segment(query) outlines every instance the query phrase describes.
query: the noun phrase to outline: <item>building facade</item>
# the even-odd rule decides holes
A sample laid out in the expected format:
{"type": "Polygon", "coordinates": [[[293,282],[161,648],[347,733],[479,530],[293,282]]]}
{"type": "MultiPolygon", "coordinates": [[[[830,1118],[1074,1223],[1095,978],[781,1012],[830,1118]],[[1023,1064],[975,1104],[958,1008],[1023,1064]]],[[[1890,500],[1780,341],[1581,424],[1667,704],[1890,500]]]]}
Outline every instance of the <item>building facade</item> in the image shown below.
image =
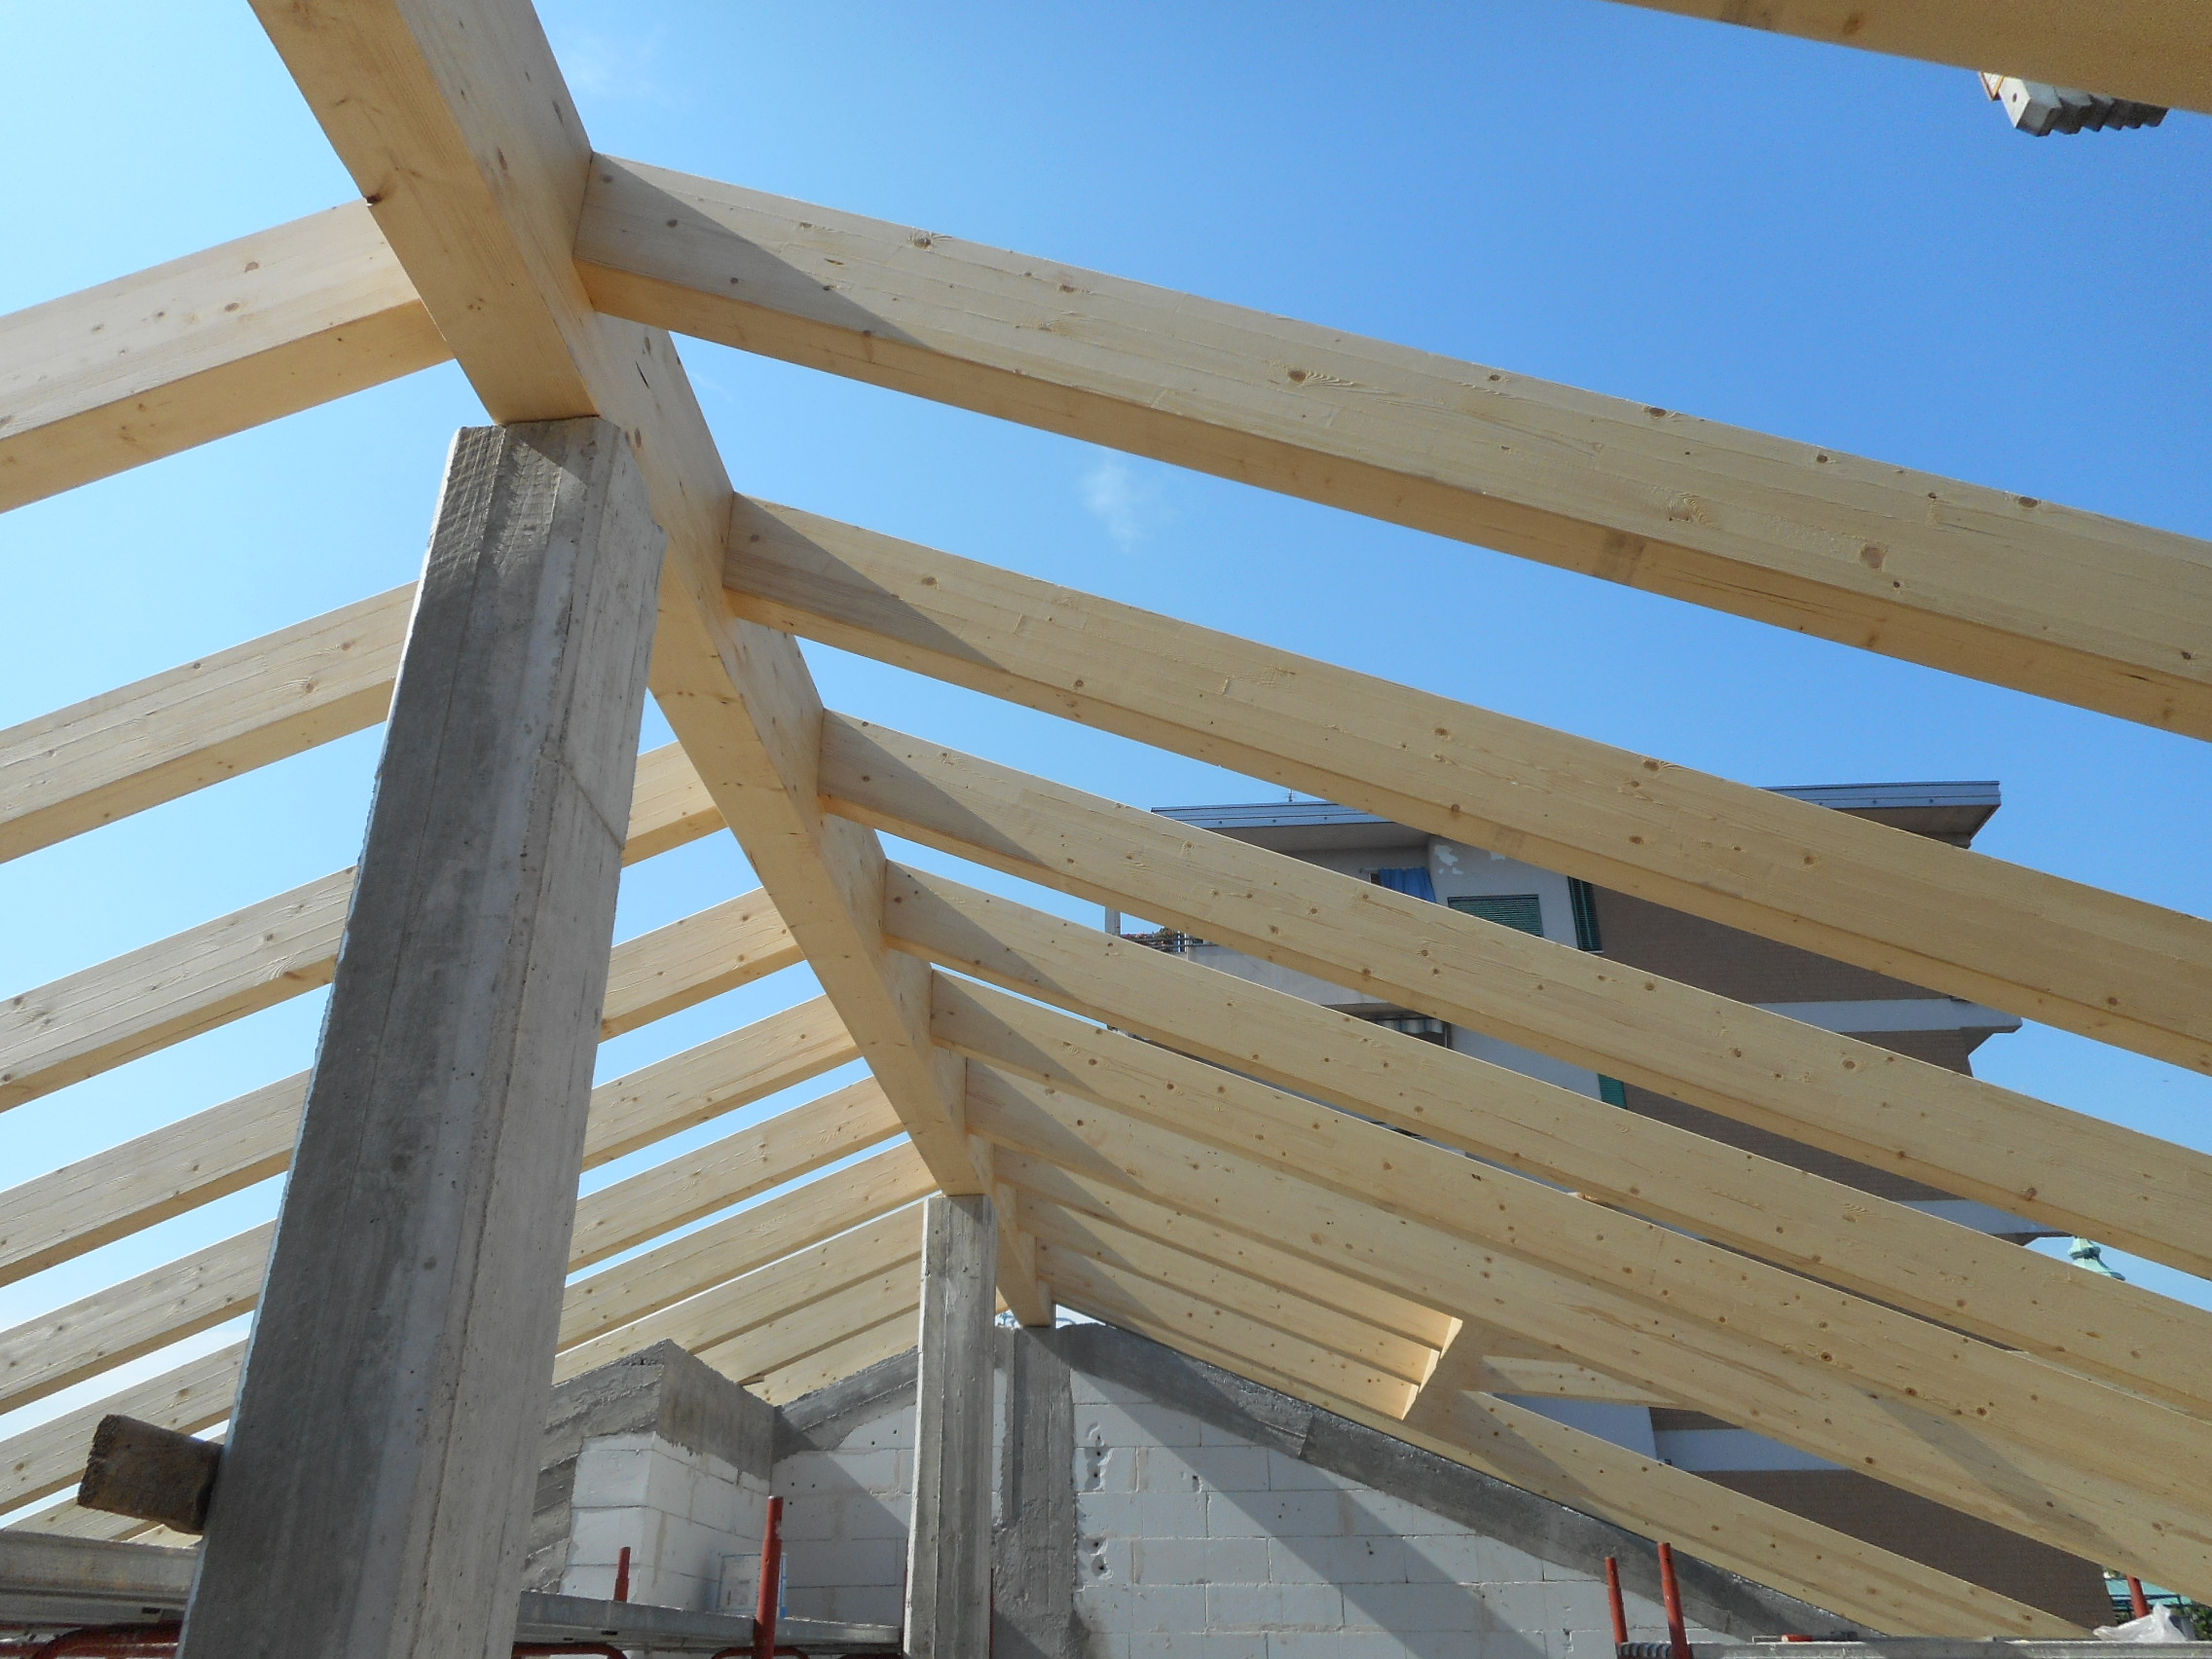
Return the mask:
{"type": "MultiPolygon", "coordinates": [[[[1161,808],[1161,815],[1351,876],[1963,1073],[1983,1042],[2020,1027],[2016,1016],[1327,801],[1161,808]]],[[[2110,1616],[2100,1567],[1702,1413],[1633,1402],[1526,1397],[1516,1403],[1974,1582],[2091,1625],[2110,1616]]],[[[1129,935],[1200,964],[1350,1014],[2022,1245],[2052,1231],[2026,1219],[1503,1041],[1184,934],[1129,935]]],[[[2000,806],[2001,791],[1994,781],[1791,788],[1775,792],[1965,848],[2000,806]]]]}

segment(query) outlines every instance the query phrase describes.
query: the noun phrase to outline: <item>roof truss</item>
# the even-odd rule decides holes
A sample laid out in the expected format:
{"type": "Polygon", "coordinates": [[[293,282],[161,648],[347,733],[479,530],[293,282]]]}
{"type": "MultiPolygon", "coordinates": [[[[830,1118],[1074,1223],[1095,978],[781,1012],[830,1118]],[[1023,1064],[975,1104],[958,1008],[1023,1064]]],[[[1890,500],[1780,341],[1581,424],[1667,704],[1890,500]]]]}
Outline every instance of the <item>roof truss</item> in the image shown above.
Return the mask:
{"type": "MultiPolygon", "coordinates": [[[[562,1319],[562,1375],[668,1337],[782,1399],[909,1344],[924,1195],[991,1192],[1001,1213],[1000,1294],[1026,1323],[1065,1302],[1638,1530],[1697,1531],[1704,1556],[1882,1629],[2057,1634],[2060,1621],[1515,1408],[1495,1391],[1674,1401],[1741,1422],[2061,1547],[2212,1591],[2212,1509],[2198,1432],[2212,1406],[2206,1315],[1704,1139],[888,863],[877,830],[1177,925],[1688,1101],[2205,1273],[2212,1161],[2052,1106],[823,710],[795,640],[810,637],[2199,1070],[2212,1070],[2212,928],[2203,921],[732,492],[668,333],[672,328],[2205,738],[2212,730],[2212,555],[2188,538],[593,153],[525,0],[471,0],[432,18],[392,0],[326,16],[267,0],[256,8],[366,200],[0,320],[0,506],[18,504],[455,356],[498,422],[602,414],[628,430],[670,549],[651,685],[681,744],[641,759],[628,860],[730,829],[765,886],[615,948],[602,1031],[610,1037],[804,958],[828,994],[597,1089],[587,1161],[602,1163],[863,1056],[873,1076],[593,1194],[578,1204],[573,1268],[652,1246],[571,1284],[562,1319]]],[[[17,857],[382,719],[412,599],[402,588],[0,734],[0,858],[17,857]]],[[[0,1004],[0,1108],[36,1097],[328,980],[351,883],[345,871],[0,1004]]],[[[0,1194],[0,1282],[38,1272],[282,1170],[306,1079],[277,1083],[0,1194]]],[[[1945,3],[1856,27],[1815,5],[1772,9],[1771,27],[2207,108],[2170,9],[2145,3],[2082,31],[2065,8],[1945,3]]],[[[269,1243],[259,1228],[0,1335],[0,1410],[39,1398],[249,1309],[269,1243]]],[[[0,1443],[0,1505],[57,1493],[107,1408],[196,1431],[227,1418],[242,1350],[232,1346],[0,1443]]],[[[103,1527],[65,1505],[40,1525],[103,1527]]]]}

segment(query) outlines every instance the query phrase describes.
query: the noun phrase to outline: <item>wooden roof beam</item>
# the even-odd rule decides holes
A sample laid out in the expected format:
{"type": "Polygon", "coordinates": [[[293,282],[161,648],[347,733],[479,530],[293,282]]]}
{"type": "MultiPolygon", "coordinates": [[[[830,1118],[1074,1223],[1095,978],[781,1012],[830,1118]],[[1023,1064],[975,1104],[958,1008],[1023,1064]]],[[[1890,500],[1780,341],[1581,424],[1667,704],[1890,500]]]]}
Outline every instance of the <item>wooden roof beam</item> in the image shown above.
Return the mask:
{"type": "Polygon", "coordinates": [[[2178,1581],[2212,1580],[2212,1537],[2197,1494],[2169,1477],[2193,1420],[2147,1402],[1630,1218],[1330,1109],[1011,997],[940,978],[937,1028],[971,1058],[970,1110],[979,1132],[1038,1157],[1123,1183],[1453,1314],[1543,1341],[1567,1357],[2078,1554],[2158,1565],[2178,1581]]]}
{"type": "Polygon", "coordinates": [[[745,501],[737,510],[728,571],[734,604],[750,617],[859,653],[1542,866],[1657,903],[2196,1069],[2212,1072],[2212,923],[1889,828],[1033,578],[788,509],[745,501]]]}
{"type": "MultiPolygon", "coordinates": [[[[330,982],[352,894],[354,872],[349,867],[0,1003],[0,1112],[330,982]]],[[[799,960],[796,944],[763,895],[756,892],[615,946],[608,998],[608,1037],[799,960]]],[[[636,863],[719,829],[720,816],[695,796],[694,776],[680,749],[672,744],[641,757],[625,863],[636,863]]]]}
{"type": "Polygon", "coordinates": [[[2086,9],[2064,0],[1916,0],[1912,3],[1868,4],[1866,0],[1763,0],[1749,6],[1738,0],[1622,0],[1627,4],[1906,57],[2027,77],[2159,105],[2212,112],[2212,19],[2200,8],[2168,0],[2115,0],[2086,9]]]}
{"type": "Polygon", "coordinates": [[[386,718],[413,600],[412,583],[0,731],[0,861],[16,857],[380,722],[386,718]]]}
{"type": "Polygon", "coordinates": [[[1252,1354],[1276,1374],[1296,1377],[1392,1419],[1402,1417],[1417,1395],[1417,1384],[1387,1370],[1246,1314],[1223,1295],[1222,1275],[1194,1272],[1197,1282],[1167,1283],[1136,1272],[1106,1254],[1091,1255],[1048,1239],[1040,1239],[1040,1267],[1057,1297],[1074,1309],[1139,1332],[1205,1359],[1224,1353],[1252,1354]]]}
{"type": "MultiPolygon", "coordinates": [[[[2212,1276],[2212,1157],[1838,1035],[1247,844],[839,715],[825,723],[822,789],[836,810],[893,833],[1198,936],[1826,1149],[2196,1272],[2212,1276]]],[[[1519,1168],[1956,1322],[1961,1289],[1850,1278],[1852,1272],[1884,1272],[1882,1252],[1864,1253],[1866,1197],[1785,1165],[1619,1114],[1551,1087],[1487,1072],[1494,1131],[1515,1121],[1515,1138],[1480,1152],[1519,1168]],[[1549,1103],[1533,1117],[1514,1114],[1518,1102],[1549,1103]]],[[[1949,1225],[1876,1198],[1892,1249],[2002,1282],[2021,1278],[2047,1288],[2000,1331],[1982,1333],[2033,1348],[2060,1330],[2092,1329],[2112,1311],[2070,1269],[1985,1239],[1963,1241],[1949,1225]]],[[[1195,1016],[1177,1046],[1203,1052],[1204,1022],[1195,1016]]],[[[2139,1314],[2156,1328],[2171,1305],[2157,1298],[2139,1314]]],[[[1151,957],[1122,950],[1115,959],[1150,965],[1151,957]]],[[[1085,960],[1096,935],[1073,936],[1085,960]]]]}
{"type": "Polygon", "coordinates": [[[441,363],[451,354],[366,206],[351,203],[0,318],[0,511],[441,363]]]}
{"type": "MultiPolygon", "coordinates": [[[[2212,1415],[2212,1314],[1731,1147],[1605,1106],[1592,1098],[1033,909],[901,866],[888,891],[887,926],[897,942],[937,962],[1215,1064],[1667,1224],[2210,1419],[2212,1415]]],[[[1908,1095],[1890,1094],[1894,1110],[1931,1111],[1908,1095]]]]}
{"type": "MultiPolygon", "coordinates": [[[[561,1344],[569,1348],[926,1195],[930,1185],[909,1148],[900,1147],[769,1199],[726,1221],[567,1287],[561,1344]]],[[[870,1081],[797,1109],[586,1197],[577,1204],[571,1271],[791,1182],[901,1131],[894,1113],[870,1081]]],[[[274,1226],[263,1226],[0,1334],[0,1411],[11,1410],[251,1309],[258,1297],[274,1226]]],[[[0,1506],[32,1501],[73,1481],[99,1418],[112,1410],[190,1433],[229,1416],[245,1346],[236,1344],[0,1444],[0,1506]]]]}
{"type": "Polygon", "coordinates": [[[1265,1242],[1122,1188],[1095,1181],[1012,1148],[997,1149],[998,1173],[1023,1203],[1041,1202],[1071,1216],[1086,1216],[1219,1265],[1262,1285],[1292,1286],[1308,1302],[1432,1351],[1447,1350],[1463,1322],[1307,1259],[1293,1256],[1265,1242]]]}
{"type": "MultiPolygon", "coordinates": [[[[0,1110],[6,1110],[330,982],[351,895],[352,871],[346,870],[0,1003],[0,1110]]],[[[601,1033],[610,1038],[800,961],[799,946],[762,892],[756,890],[614,946],[601,1033]]]]}
{"type": "Polygon", "coordinates": [[[1404,1339],[1310,1300],[1298,1282],[1271,1282],[1183,1251],[1091,1214],[1063,1208],[1030,1192],[1018,1198],[1023,1226],[1039,1240],[1042,1272],[1051,1279],[1053,1257],[1075,1257],[1106,1275],[1097,1282],[1126,1288],[1132,1276],[1202,1302],[1225,1313],[1325,1351],[1351,1365],[1379,1408],[1402,1417],[1436,1365],[1439,1350],[1404,1339]]]}
{"type": "MultiPolygon", "coordinates": [[[[599,414],[628,430],[668,549],[650,683],[665,715],[946,1192],[981,1191],[961,1127],[959,1069],[926,1040],[926,977],[885,949],[875,923],[883,858],[872,832],[825,819],[812,787],[821,703],[794,640],[731,617],[720,585],[731,486],[671,341],[657,330],[598,315],[571,257],[590,162],[589,143],[540,25],[527,0],[465,0],[432,15],[392,0],[330,9],[256,0],[256,13],[480,397],[499,423],[599,414]]],[[[1025,1320],[1049,1321],[1032,1285],[1011,1276],[1004,1290],[1025,1320]]]]}
{"type": "MultiPolygon", "coordinates": [[[[823,1343],[889,1316],[903,1298],[917,1305],[921,1234],[919,1205],[911,1202],[822,1241],[756,1266],[641,1318],[614,1326],[560,1352],[555,1379],[566,1380],[663,1341],[673,1341],[725,1371],[729,1366],[711,1357],[719,1349],[740,1347],[749,1333],[796,1313],[820,1309],[852,1291],[870,1299],[866,1315],[855,1317],[849,1308],[822,1320],[823,1343]]],[[[760,1373],[803,1356],[805,1348],[760,1353],[751,1367],[760,1373]]]]}
{"type": "MultiPolygon", "coordinates": [[[[753,1376],[743,1384],[769,1404],[781,1406],[916,1346],[918,1297],[915,1306],[896,1309],[890,1316],[871,1326],[854,1329],[823,1346],[761,1375],[753,1376]]],[[[732,1364],[746,1363],[734,1348],[730,1357],[732,1364]]],[[[768,1345],[755,1344],[756,1350],[768,1345]]]]}
{"type": "Polygon", "coordinates": [[[2193,538],[1124,279],[601,155],[593,160],[576,249],[593,299],[605,312],[1369,515],[2177,731],[2212,737],[2212,548],[2193,538]]]}

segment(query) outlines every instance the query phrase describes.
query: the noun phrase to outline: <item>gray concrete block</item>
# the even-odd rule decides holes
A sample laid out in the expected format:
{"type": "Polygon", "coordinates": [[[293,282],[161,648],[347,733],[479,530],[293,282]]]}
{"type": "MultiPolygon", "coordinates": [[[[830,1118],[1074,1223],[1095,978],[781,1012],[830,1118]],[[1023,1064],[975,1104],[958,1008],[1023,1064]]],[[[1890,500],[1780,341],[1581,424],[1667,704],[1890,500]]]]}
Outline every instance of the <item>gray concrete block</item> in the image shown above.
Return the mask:
{"type": "Polygon", "coordinates": [[[1346,1623],[1346,1597],[1336,1586],[1322,1583],[1263,1584],[1211,1586],[1206,1590],[1207,1629],[1218,1632],[1342,1631],[1346,1623]]]}
{"type": "Polygon", "coordinates": [[[1321,1582],[1343,1585],[1409,1582],[1410,1577],[1404,1541],[1391,1536],[1272,1537],[1267,1543],[1267,1577],[1275,1583],[1321,1582]]]}

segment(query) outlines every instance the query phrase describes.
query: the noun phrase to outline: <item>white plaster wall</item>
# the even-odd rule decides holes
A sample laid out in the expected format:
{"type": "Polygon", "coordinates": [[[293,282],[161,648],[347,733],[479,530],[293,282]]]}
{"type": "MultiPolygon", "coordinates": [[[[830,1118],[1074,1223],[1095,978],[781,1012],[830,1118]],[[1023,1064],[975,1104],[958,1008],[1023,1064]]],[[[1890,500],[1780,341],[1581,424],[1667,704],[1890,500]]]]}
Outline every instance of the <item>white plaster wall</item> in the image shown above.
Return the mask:
{"type": "MultiPolygon", "coordinates": [[[[1078,1604],[1094,1659],[1188,1654],[1220,1659],[1611,1659],[1611,1633],[1603,1581],[1562,1568],[1405,1502],[1200,1423],[1131,1391],[1078,1375],[1074,1378],[1079,1557],[1078,1604]]],[[[1664,1641],[1664,1618],[1657,1605],[1631,1596],[1631,1640],[1664,1641]]],[[[1728,1640],[1693,1626],[1693,1641],[1711,1644],[1728,1640]]]]}
{"type": "Polygon", "coordinates": [[[756,1556],[765,1520],[767,1484],[756,1476],[744,1475],[722,1460],[643,1432],[587,1439],[576,1460],[569,1555],[560,1589],[565,1594],[602,1599],[612,1597],[621,1548],[632,1549],[629,1595],[633,1601],[696,1610],[714,1610],[720,1604],[725,1558],[749,1550],[756,1556]]]}

